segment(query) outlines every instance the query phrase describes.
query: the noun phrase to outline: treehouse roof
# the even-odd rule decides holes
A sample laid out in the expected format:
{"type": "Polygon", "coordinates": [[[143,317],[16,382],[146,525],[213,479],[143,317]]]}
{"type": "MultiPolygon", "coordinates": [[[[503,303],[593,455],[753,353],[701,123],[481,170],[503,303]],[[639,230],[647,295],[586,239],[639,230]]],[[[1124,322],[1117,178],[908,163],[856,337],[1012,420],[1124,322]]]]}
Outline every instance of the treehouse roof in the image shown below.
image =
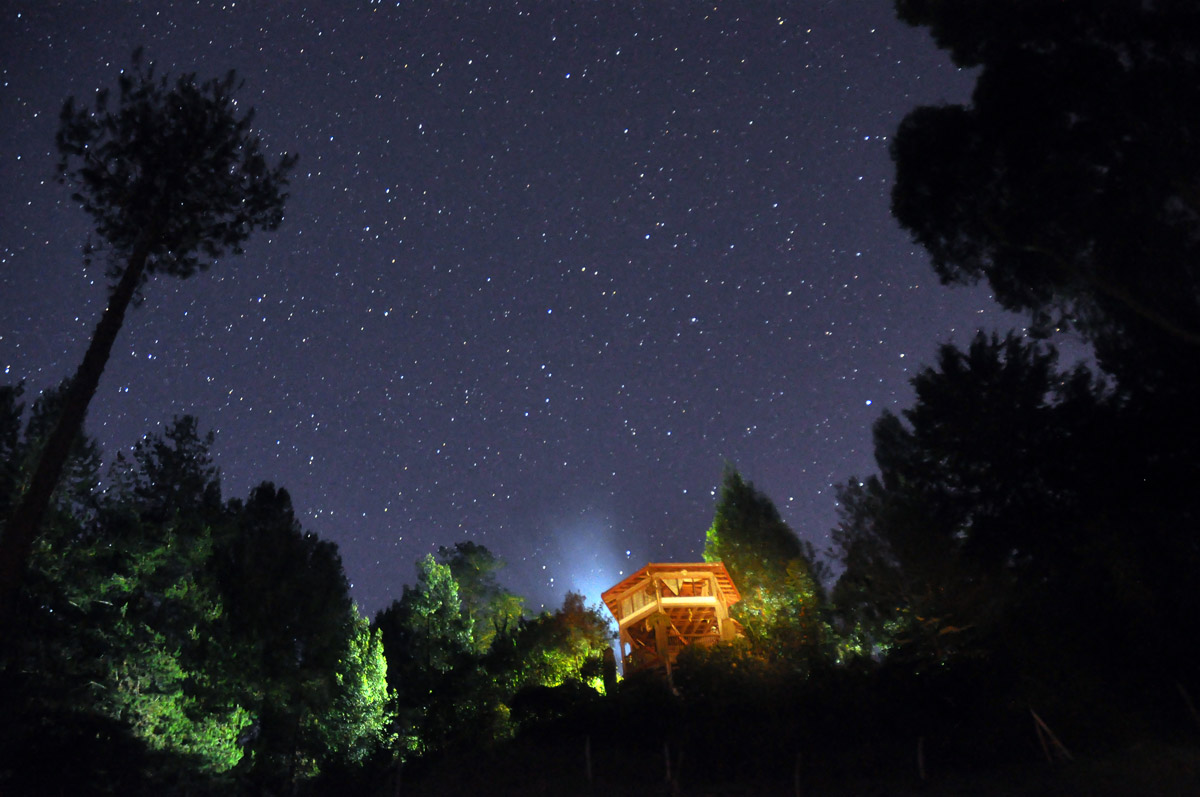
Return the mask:
{"type": "Polygon", "coordinates": [[[699,562],[697,563],[649,563],[601,594],[602,599],[614,616],[619,616],[617,612],[621,598],[632,589],[653,577],[666,578],[682,578],[711,575],[715,577],[716,584],[726,605],[730,605],[740,600],[740,594],[725,566],[722,562],[699,562]]]}

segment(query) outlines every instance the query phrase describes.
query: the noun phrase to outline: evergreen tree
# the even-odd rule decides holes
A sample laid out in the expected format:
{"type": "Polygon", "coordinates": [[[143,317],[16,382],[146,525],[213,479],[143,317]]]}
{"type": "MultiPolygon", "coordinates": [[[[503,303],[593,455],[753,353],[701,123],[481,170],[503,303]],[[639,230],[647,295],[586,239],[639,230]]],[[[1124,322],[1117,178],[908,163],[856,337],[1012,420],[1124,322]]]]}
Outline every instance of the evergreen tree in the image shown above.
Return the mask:
{"type": "Polygon", "coordinates": [[[93,109],[76,107],[71,99],[63,107],[57,140],[60,180],[75,189],[72,196],[92,218],[110,262],[110,276],[115,282],[84,359],[71,380],[53,431],[47,437],[28,485],[0,537],[0,629],[11,621],[19,585],[35,538],[107,362],[128,307],[151,274],[161,273],[183,278],[206,269],[226,253],[237,253],[255,228],[275,229],[282,221],[287,175],[296,158],[287,155],[270,167],[251,128],[253,113],[239,114],[232,96],[239,83],[234,74],[197,84],[194,74],[173,81],[155,78],[153,66],[143,67],[137,50],[132,69],[121,74],[116,108],[109,108],[109,91],[98,91],[93,109]]]}
{"type": "Polygon", "coordinates": [[[724,562],[743,598],[730,611],[742,625],[754,651],[775,661],[786,662],[801,669],[808,669],[827,656],[829,643],[824,589],[820,581],[822,573],[811,545],[799,539],[782,519],[773,502],[731,467],[725,473],[712,525],[707,531],[703,556],[706,562],[724,562]]]}
{"type": "Polygon", "coordinates": [[[375,623],[381,634],[388,666],[388,680],[397,697],[397,727],[404,754],[421,754],[447,745],[456,734],[465,730],[464,720],[473,712],[470,697],[474,689],[464,685],[474,682],[476,663],[472,633],[473,617],[464,611],[457,583],[448,565],[439,563],[431,553],[417,563],[417,586],[405,586],[402,597],[377,615],[375,623]]]}
{"type": "Polygon", "coordinates": [[[1200,28],[1200,7],[1172,0],[1114,0],[1100,4],[1075,3],[897,0],[899,15],[911,24],[927,26],[960,67],[978,70],[971,104],[916,108],[902,123],[891,148],[898,172],[892,200],[894,215],[932,255],[934,267],[945,283],[986,279],[997,300],[1007,308],[1028,314],[1038,330],[1074,326],[1095,343],[1103,365],[1131,390],[1158,390],[1185,383],[1194,392],[1200,351],[1200,185],[1200,120],[1193,111],[1200,101],[1200,51],[1194,31],[1200,28]]]}
{"type": "Polygon", "coordinates": [[[497,634],[514,625],[523,615],[523,599],[500,586],[495,575],[505,564],[485,547],[469,541],[456,543],[453,548],[439,547],[438,559],[448,567],[457,585],[464,614],[470,617],[475,652],[484,654],[497,634]]]}

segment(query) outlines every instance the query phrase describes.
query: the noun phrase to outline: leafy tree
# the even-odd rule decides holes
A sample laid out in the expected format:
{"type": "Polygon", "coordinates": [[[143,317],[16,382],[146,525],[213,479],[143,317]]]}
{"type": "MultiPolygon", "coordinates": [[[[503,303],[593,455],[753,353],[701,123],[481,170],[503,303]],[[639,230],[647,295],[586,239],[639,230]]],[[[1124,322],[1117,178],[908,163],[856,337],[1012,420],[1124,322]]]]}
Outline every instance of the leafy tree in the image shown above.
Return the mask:
{"type": "Polygon", "coordinates": [[[1039,330],[1073,325],[1095,342],[1102,362],[1132,389],[1193,382],[1192,374],[1179,374],[1180,359],[1195,373],[1200,347],[1200,152],[1195,145],[1200,119],[1192,110],[1200,103],[1200,48],[1193,33],[1200,25],[1200,7],[1172,0],[1073,3],[897,0],[900,16],[913,25],[926,25],[959,66],[980,70],[971,104],[919,108],[906,116],[892,144],[897,175],[892,212],[931,253],[935,269],[945,283],[986,279],[998,301],[1009,309],[1030,313],[1039,330]]]}
{"type": "Polygon", "coordinates": [[[522,620],[498,635],[483,662],[488,677],[493,708],[493,733],[500,736],[515,732],[520,726],[564,716],[595,700],[604,690],[603,659],[606,651],[611,651],[613,635],[606,613],[597,606],[587,606],[583,595],[568,591],[561,608],[522,620]]]}
{"type": "Polygon", "coordinates": [[[797,667],[808,668],[826,655],[828,639],[824,588],[820,582],[822,573],[811,545],[799,539],[783,520],[770,498],[744,480],[735,469],[729,468],[725,473],[712,525],[707,532],[703,556],[706,561],[724,563],[742,595],[742,600],[731,609],[732,615],[741,622],[755,652],[773,660],[790,662],[797,667]]]}
{"type": "Polygon", "coordinates": [[[476,652],[481,654],[487,651],[496,635],[517,622],[524,613],[523,598],[501,587],[495,575],[504,565],[503,561],[490,552],[486,547],[467,541],[456,543],[453,548],[439,547],[438,559],[448,567],[457,585],[464,614],[470,617],[473,643],[476,652]]]}
{"type": "Polygon", "coordinates": [[[497,562],[485,548],[464,542],[454,548],[440,551],[446,565],[430,555],[419,561],[417,585],[405,587],[402,597],[377,615],[375,624],[382,636],[391,687],[395,690],[397,710],[396,728],[402,756],[420,756],[447,749],[475,749],[511,735],[514,729],[510,716],[517,695],[524,690],[570,684],[586,689],[600,681],[602,652],[612,644],[607,620],[598,609],[586,606],[581,595],[569,593],[560,609],[529,619],[503,620],[504,612],[517,610],[516,597],[496,587],[491,576],[497,562]],[[483,651],[472,633],[476,614],[492,623],[490,645],[483,651]],[[462,590],[450,567],[466,569],[469,589],[462,590]],[[467,593],[483,611],[469,611],[462,596],[467,593]]]}
{"type": "Polygon", "coordinates": [[[834,536],[846,568],[835,592],[838,605],[879,640],[885,627],[896,633],[902,655],[931,665],[958,657],[1030,648],[1031,657],[1044,655],[1037,638],[1061,651],[1073,647],[1112,659],[1112,640],[1155,626],[1154,615],[1175,613],[1149,590],[1136,588],[1153,562],[1126,542],[1124,467],[1136,472],[1139,465],[1123,444],[1119,405],[1083,366],[1059,373],[1053,350],[1011,334],[1004,339],[979,334],[965,352],[947,344],[940,350],[937,367],[923,369],[913,380],[918,402],[900,418],[885,412],[873,429],[880,476],[848,483],[839,490],[842,520],[834,536]]]}
{"type": "MultiPolygon", "coordinates": [[[[385,610],[379,624],[387,637],[395,633],[395,642],[387,646],[391,649],[403,649],[417,666],[431,674],[445,673],[472,651],[472,632],[473,620],[470,614],[463,612],[459,586],[449,566],[438,562],[431,554],[418,562],[417,587],[406,587],[401,599],[385,610]]],[[[402,682],[398,687],[404,689],[402,682]]]]}
{"type": "Polygon", "coordinates": [[[296,519],[288,492],[265,482],[254,489],[246,502],[230,502],[231,522],[214,544],[213,566],[223,604],[223,643],[228,647],[218,676],[238,689],[238,701],[255,715],[239,774],[256,789],[278,789],[315,775],[325,753],[325,735],[341,701],[359,699],[345,694],[347,689],[361,691],[361,683],[346,680],[348,655],[353,657],[360,627],[336,546],[304,531],[296,519]]]}
{"type": "Polygon", "coordinates": [[[98,91],[93,109],[77,108],[71,99],[64,105],[57,140],[60,180],[76,189],[72,196],[95,221],[96,233],[106,250],[114,286],[85,356],[70,383],[54,428],[45,443],[27,488],[0,538],[0,628],[8,624],[22,574],[38,530],[105,367],[128,306],[150,275],[161,273],[183,278],[206,269],[226,253],[237,253],[255,228],[275,229],[282,221],[287,175],[296,158],[288,155],[270,166],[252,129],[253,113],[239,113],[232,95],[239,84],[234,74],[200,83],[189,73],[173,81],[155,77],[153,66],[142,67],[138,50],[132,68],[120,76],[117,107],[109,108],[109,91],[98,91]]]}
{"type": "Polygon", "coordinates": [[[321,720],[322,735],[327,749],[327,758],[337,762],[360,764],[376,750],[388,745],[392,739],[389,732],[392,723],[391,698],[387,684],[387,664],[384,653],[381,632],[373,631],[365,618],[355,617],[354,634],[336,672],[339,689],[332,708],[321,720]]]}
{"type": "Polygon", "coordinates": [[[581,593],[568,592],[561,607],[552,613],[546,612],[533,619],[520,622],[511,632],[498,638],[495,644],[491,671],[506,673],[508,681],[506,691],[510,694],[531,686],[555,687],[569,681],[586,682],[595,689],[602,688],[601,663],[603,652],[611,647],[613,634],[604,612],[597,607],[589,607],[581,593]]]}
{"type": "Polygon", "coordinates": [[[448,566],[438,562],[431,553],[418,562],[418,578],[416,587],[406,585],[401,598],[377,615],[375,623],[381,634],[388,665],[388,682],[397,695],[397,728],[402,741],[402,752],[420,754],[446,745],[455,734],[464,730],[464,718],[472,714],[471,698],[475,690],[466,686],[472,679],[475,668],[472,615],[464,611],[457,582],[448,566]]]}

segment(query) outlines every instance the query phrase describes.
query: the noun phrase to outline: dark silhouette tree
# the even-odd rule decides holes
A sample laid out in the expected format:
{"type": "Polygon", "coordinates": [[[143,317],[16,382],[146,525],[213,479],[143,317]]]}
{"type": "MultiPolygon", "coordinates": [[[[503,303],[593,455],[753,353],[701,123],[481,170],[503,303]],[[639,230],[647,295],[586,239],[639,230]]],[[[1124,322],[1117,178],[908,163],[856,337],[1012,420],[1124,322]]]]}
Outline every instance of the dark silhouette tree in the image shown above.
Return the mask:
{"type": "Polygon", "coordinates": [[[881,474],[861,483],[854,480],[839,490],[842,522],[834,535],[847,568],[839,585],[839,597],[850,598],[852,584],[889,612],[906,606],[939,645],[953,646],[963,632],[987,625],[1016,584],[1059,583],[1077,569],[1084,515],[1094,510],[1090,486],[1109,463],[1087,449],[1096,427],[1112,431],[1102,388],[1082,366],[1060,375],[1053,349],[1011,334],[1004,339],[979,333],[965,352],[949,344],[940,348],[936,367],[922,369],[912,380],[918,401],[900,417],[886,411],[874,426],[875,455],[881,474]]]}
{"type": "Polygon", "coordinates": [[[887,413],[874,425],[877,476],[839,488],[841,522],[834,535],[845,570],[833,593],[836,604],[889,661],[917,673],[985,661],[1012,680],[1020,701],[1070,701],[1073,712],[1090,703],[1150,707],[1149,693],[1164,707],[1176,698],[1166,686],[1186,678],[1192,661],[1177,638],[1197,609],[1196,591],[1185,576],[1196,560],[1177,540],[1173,508],[1159,509],[1140,477],[1156,454],[1140,449],[1139,424],[1127,422],[1121,398],[1082,366],[1058,371],[1053,348],[1011,334],[1004,339],[979,334],[966,350],[943,346],[936,364],[913,377],[917,403],[899,416],[887,413]],[[1089,681],[1109,684],[1101,702],[1089,681]]]}
{"type": "Polygon", "coordinates": [[[255,228],[274,229],[282,222],[288,173],[297,158],[287,154],[271,166],[252,127],[253,112],[240,113],[232,96],[240,84],[234,73],[198,84],[193,73],[172,80],[155,77],[153,65],[142,66],[139,49],[134,55],[133,68],[122,73],[115,107],[110,107],[109,91],[98,91],[93,108],[77,108],[70,98],[63,107],[57,139],[60,181],[74,188],[73,197],[91,217],[114,284],[85,356],[72,379],[56,425],[46,442],[28,486],[0,537],[0,628],[6,627],[33,542],[73,441],[78,434],[128,308],[149,276],[158,273],[184,278],[208,268],[226,253],[238,254],[255,228]]]}
{"type": "MultiPolygon", "coordinates": [[[[1107,3],[896,0],[901,18],[926,27],[960,66],[979,70],[971,104],[919,108],[906,116],[892,144],[897,173],[893,214],[928,251],[943,283],[986,281],[1001,305],[1029,315],[1035,335],[1073,327],[1093,343],[1100,366],[1115,378],[1115,394],[1096,416],[1082,403],[1045,412],[1026,406],[1018,393],[990,406],[996,415],[989,438],[984,413],[955,403],[948,391],[940,408],[921,400],[922,411],[979,444],[949,473],[960,485],[941,494],[971,524],[960,553],[994,573],[1024,571],[1023,584],[1063,584],[1061,604],[1092,615],[1085,621],[1073,617],[1072,628],[1139,628],[1163,652],[1144,658],[1171,670],[1187,659],[1175,641],[1200,599],[1191,575],[1200,564],[1200,501],[1194,486],[1200,478],[1195,396],[1200,387],[1200,146],[1200,5],[1176,0],[1116,0],[1107,3]],[[1077,601],[1090,583],[1105,600],[1077,601]],[[973,411],[981,417],[973,430],[961,422],[973,411]],[[1058,456],[1067,440],[1075,458],[1058,456]]],[[[952,441],[923,436],[913,419],[914,441],[931,452],[952,441]]]]}
{"type": "Polygon", "coordinates": [[[200,435],[197,420],[193,415],[175,416],[160,433],[148,434],[135,444],[130,457],[119,451],[110,473],[111,491],[128,494],[144,522],[166,524],[178,518],[185,518],[198,522],[212,522],[222,511],[219,471],[212,461],[211,453],[215,438],[214,432],[200,435]]]}
{"type": "Polygon", "coordinates": [[[1030,314],[1038,331],[1073,326],[1094,342],[1103,365],[1132,388],[1150,390],[1179,382],[1182,369],[1195,373],[1200,357],[1200,136],[1200,38],[1200,6],[1190,2],[1122,0],[1102,3],[897,0],[900,17],[913,24],[926,25],[959,66],[980,69],[971,104],[916,108],[902,123],[892,146],[898,175],[892,198],[894,215],[930,253],[942,282],[987,281],[998,301],[1007,308],[1030,314]]]}
{"type": "Polygon", "coordinates": [[[237,700],[256,716],[246,746],[249,754],[239,765],[238,774],[258,792],[287,789],[316,773],[326,754],[334,718],[330,714],[346,710],[348,657],[371,653],[357,648],[363,632],[336,545],[304,530],[296,518],[288,492],[264,482],[253,489],[246,502],[228,502],[231,524],[214,542],[213,565],[223,603],[227,651],[222,675],[240,694],[237,700]]]}

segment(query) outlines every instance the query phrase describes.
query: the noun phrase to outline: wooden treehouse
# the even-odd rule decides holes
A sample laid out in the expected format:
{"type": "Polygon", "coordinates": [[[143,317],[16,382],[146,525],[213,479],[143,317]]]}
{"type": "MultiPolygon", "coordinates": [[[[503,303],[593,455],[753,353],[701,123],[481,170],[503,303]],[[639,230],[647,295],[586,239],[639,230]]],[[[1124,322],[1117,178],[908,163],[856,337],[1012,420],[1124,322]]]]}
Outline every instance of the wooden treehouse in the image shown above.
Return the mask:
{"type": "Polygon", "coordinates": [[[740,600],[740,594],[723,563],[650,563],[601,594],[602,599],[617,621],[623,666],[625,674],[644,669],[663,668],[670,679],[672,667],[680,651],[689,644],[708,644],[741,636],[741,626],[729,616],[729,606],[740,600]]]}

